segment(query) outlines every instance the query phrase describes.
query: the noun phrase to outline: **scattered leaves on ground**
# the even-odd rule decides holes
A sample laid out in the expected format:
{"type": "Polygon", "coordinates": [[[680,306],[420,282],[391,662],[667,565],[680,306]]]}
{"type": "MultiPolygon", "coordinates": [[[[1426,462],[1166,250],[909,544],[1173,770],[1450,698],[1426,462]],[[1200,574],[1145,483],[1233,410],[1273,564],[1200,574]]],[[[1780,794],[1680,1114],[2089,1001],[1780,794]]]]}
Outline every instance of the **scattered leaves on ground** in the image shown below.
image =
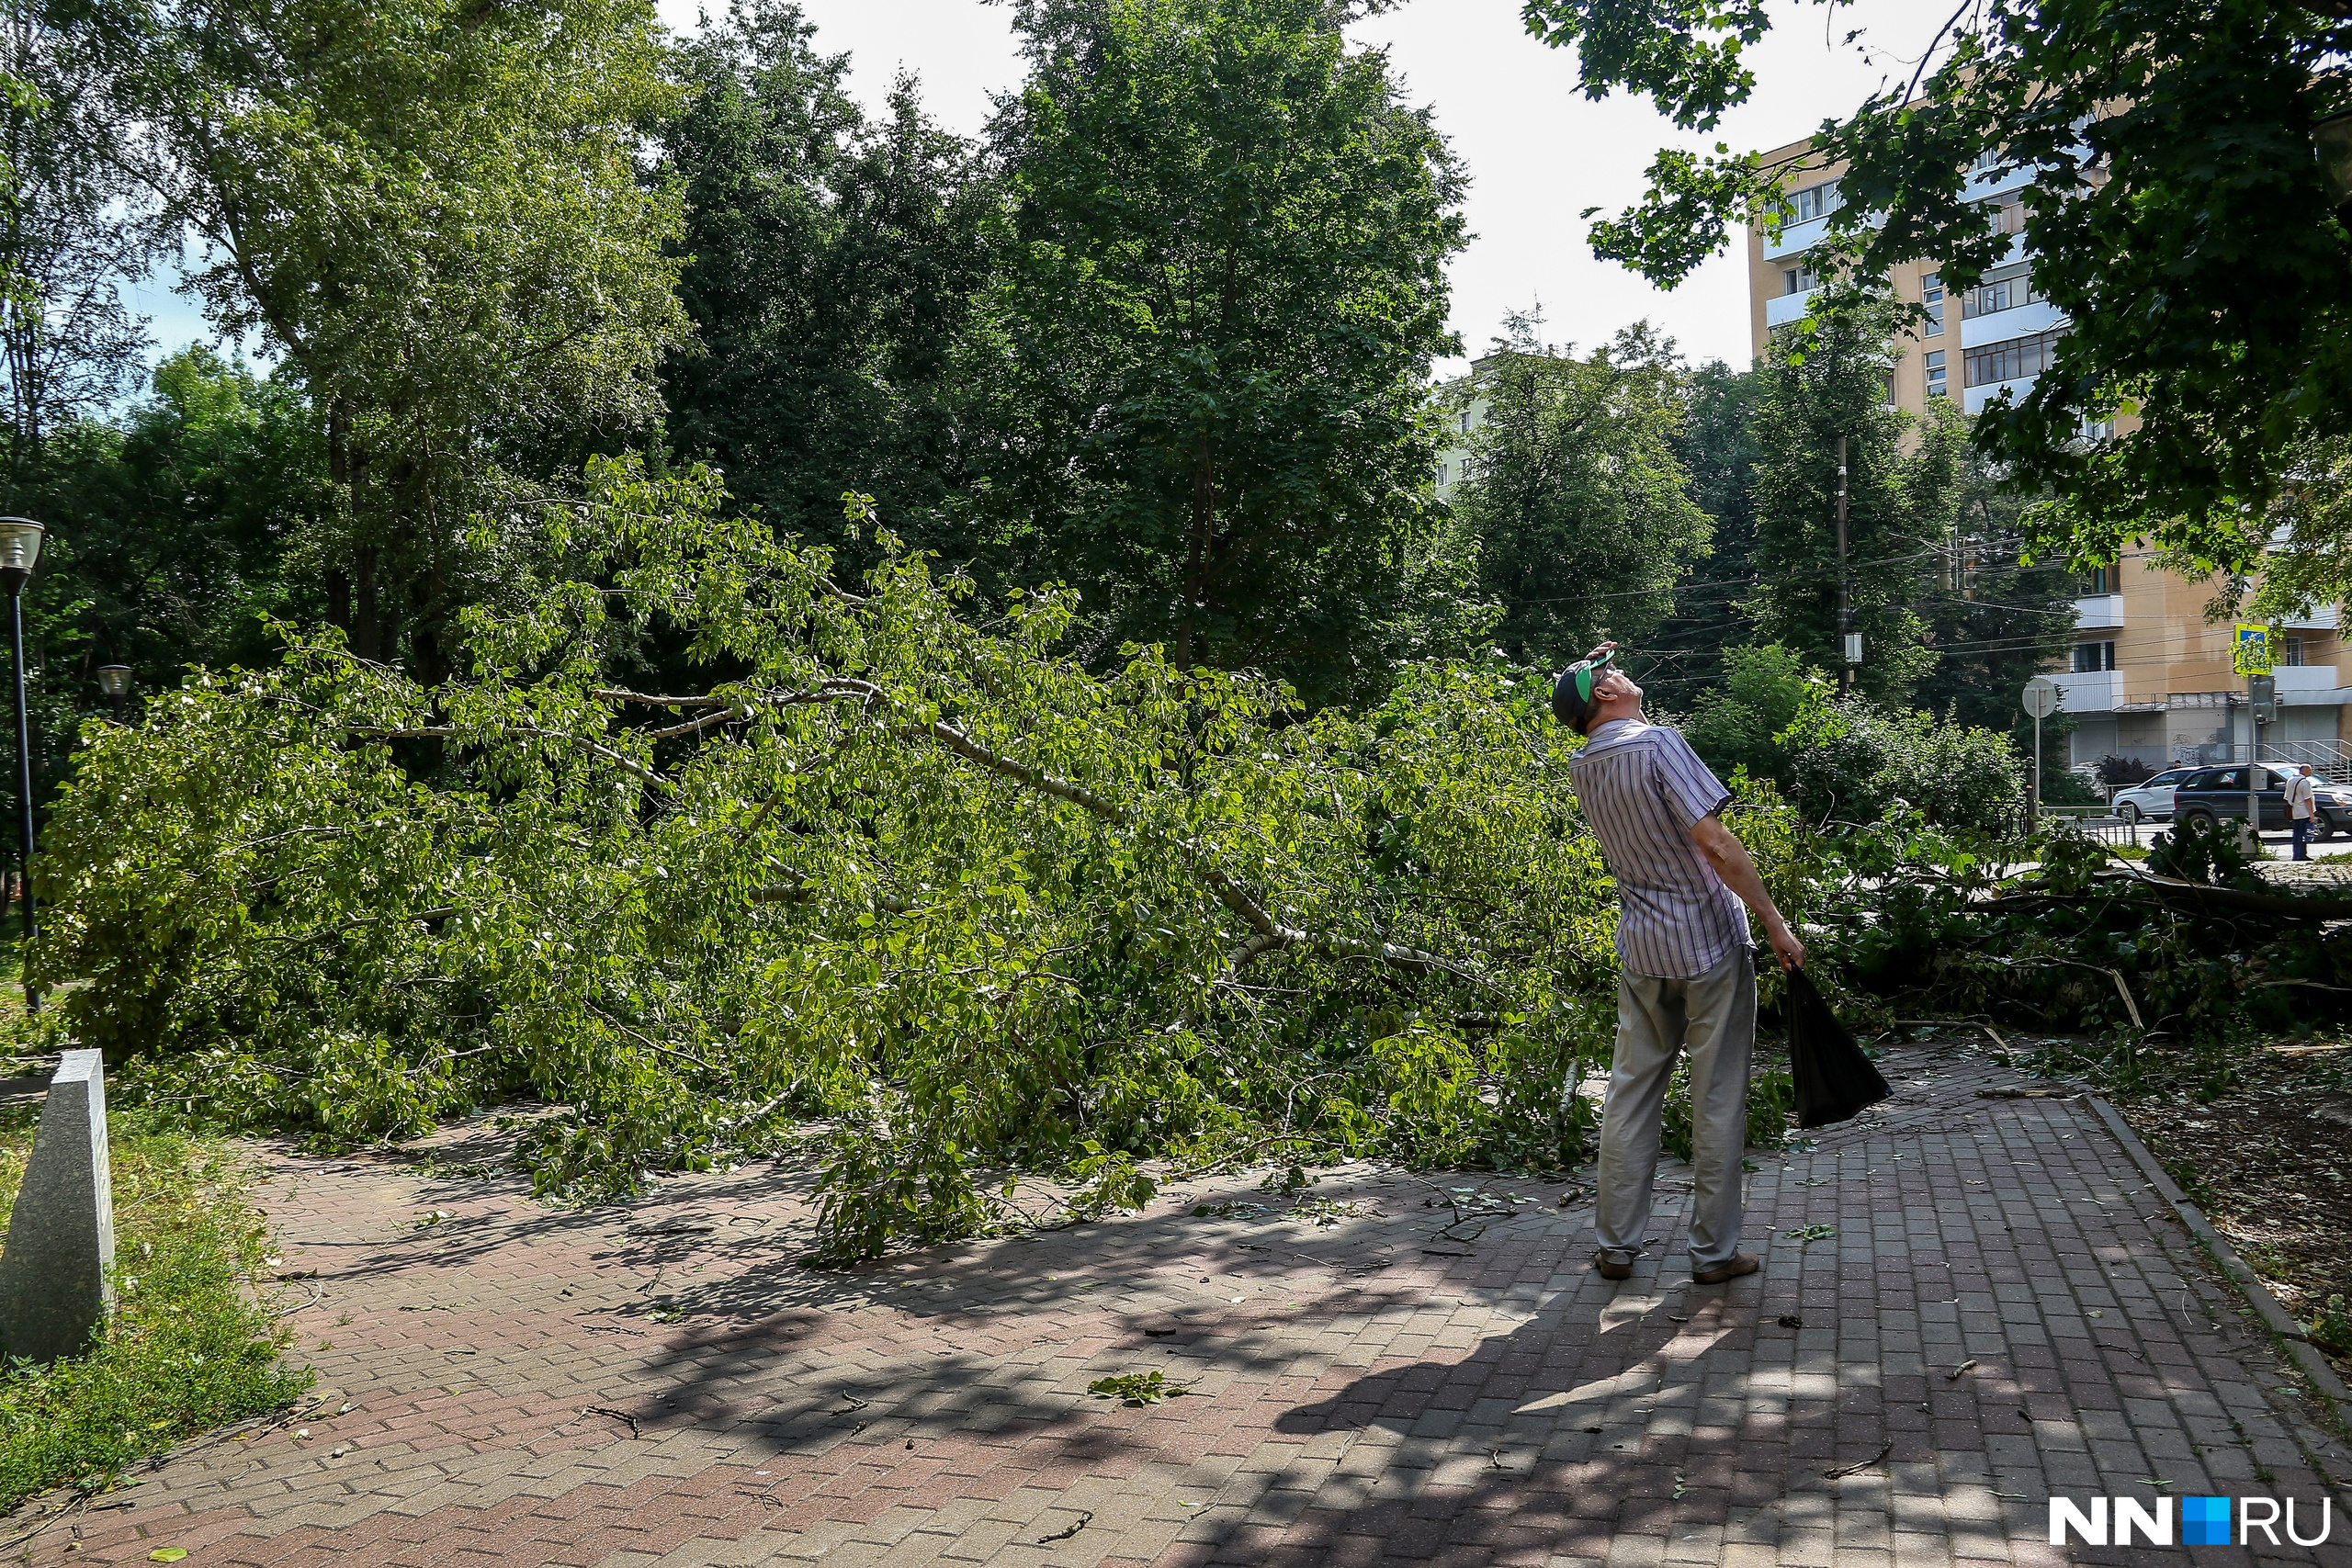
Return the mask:
{"type": "Polygon", "coordinates": [[[1159,1370],[1147,1373],[1120,1375],[1101,1379],[1088,1385],[1088,1392],[1096,1396],[1117,1399],[1129,1407],[1143,1407],[1191,1393],[1191,1386],[1170,1382],[1159,1370]]]}

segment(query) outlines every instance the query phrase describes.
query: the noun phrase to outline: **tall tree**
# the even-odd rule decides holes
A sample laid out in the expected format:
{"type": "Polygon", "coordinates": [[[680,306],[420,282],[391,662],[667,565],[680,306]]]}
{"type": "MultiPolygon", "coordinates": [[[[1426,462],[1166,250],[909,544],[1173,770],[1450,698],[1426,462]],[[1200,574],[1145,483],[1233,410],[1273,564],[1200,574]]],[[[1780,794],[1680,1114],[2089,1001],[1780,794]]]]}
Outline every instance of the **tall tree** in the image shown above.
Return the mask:
{"type": "Polygon", "coordinates": [[[701,343],[672,356],[664,374],[673,446],[722,468],[737,502],[758,507],[776,526],[865,555],[842,529],[843,492],[870,494],[894,529],[915,542],[955,549],[939,521],[966,459],[947,375],[987,265],[979,231],[990,195],[977,150],[927,118],[911,78],[897,83],[886,118],[871,123],[842,86],[848,56],[820,54],[799,6],[765,0],[741,5],[680,49],[686,102],[663,128],[662,141],[686,205],[681,296],[701,343]]]}
{"type": "Polygon", "coordinates": [[[1558,666],[1605,636],[1638,643],[1647,639],[1672,610],[1674,583],[1708,550],[1708,519],[1689,495],[1690,478],[1675,445],[1684,416],[1684,378],[1671,344],[1641,322],[1579,360],[1541,342],[1539,317],[1517,315],[1457,396],[1482,399],[1487,409],[1472,437],[1465,479],[1453,501],[1477,548],[1478,587],[1504,608],[1496,639],[1520,662],[1558,666]]]}
{"type": "Polygon", "coordinates": [[[454,667],[459,607],[497,594],[538,566],[541,542],[519,519],[494,530],[469,519],[538,516],[511,502],[547,481],[510,467],[514,455],[558,434],[619,443],[654,420],[659,355],[684,334],[665,245],[677,234],[674,195],[639,175],[641,134],[673,101],[662,73],[665,50],[647,0],[541,0],[487,7],[454,0],[303,0],[274,6],[179,6],[164,0],[116,0],[115,27],[135,43],[118,79],[145,180],[204,252],[188,281],[225,333],[263,333],[320,411],[337,511],[311,541],[328,613],[364,658],[407,657],[428,682],[454,667]]]}
{"type": "Polygon", "coordinates": [[[1953,526],[1959,456],[1966,436],[1956,413],[1922,422],[1892,405],[1889,389],[1898,317],[1886,299],[1863,296],[1815,313],[1801,334],[1778,341],[1763,359],[1755,428],[1758,590],[1747,609],[1761,639],[1784,645],[1804,661],[1836,670],[1841,663],[1840,590],[1850,595],[1850,627],[1863,637],[1864,657],[1856,675],[1860,691],[1882,703],[1903,705],[1936,660],[1926,644],[1927,620],[1918,609],[1932,566],[1946,556],[1953,526]],[[1839,438],[1846,442],[1847,549],[1838,550],[1839,438]]]}
{"type": "Polygon", "coordinates": [[[115,148],[125,133],[119,107],[102,91],[104,51],[88,31],[59,25],[59,8],[33,0],[8,0],[0,6],[0,382],[9,509],[28,507],[27,489],[39,484],[46,438],[69,422],[107,409],[135,383],[148,335],[123,300],[120,286],[143,270],[157,243],[152,203],[121,168],[115,148]]]}
{"type": "MultiPolygon", "coordinates": [[[[1945,557],[1936,567],[1923,608],[1938,661],[1916,694],[1919,705],[1958,722],[2007,734],[2029,754],[2035,727],[2021,708],[2020,693],[2029,680],[2061,664],[2075,644],[2075,600],[2081,592],[2081,578],[2060,555],[2033,553],[2024,518],[2033,501],[2002,483],[2004,476],[1977,454],[1965,457],[1960,472],[1954,530],[1945,557]]],[[[2063,741],[2064,732],[2045,725],[2045,739],[2063,741]]],[[[2064,768],[2063,744],[2054,767],[2064,768]]]]}
{"type": "MultiPolygon", "coordinates": [[[[2307,444],[2352,434],[2352,231],[2329,175],[2352,180],[2352,147],[2339,138],[2313,157],[2317,122],[2352,107],[2352,6],[2336,0],[1986,0],[1954,11],[1926,57],[1847,114],[1826,119],[1811,155],[1844,164],[1844,198],[1817,261],[1840,254],[1865,277],[1908,260],[1934,258],[1951,289],[1972,287],[2010,243],[1986,221],[1980,175],[2023,186],[2026,239],[2042,292],[2074,324],[2030,394],[1981,423],[1976,440],[2026,487],[2050,486],[2058,502],[2037,524],[2085,560],[2111,559],[2125,542],[2147,536],[2194,568],[2244,570],[2269,540],[2264,510],[2303,469],[2307,444]]],[[[1709,130],[1755,86],[1745,55],[1774,24],[1760,0],[1521,0],[1527,27],[1551,44],[1578,49],[1584,89],[1597,98],[1620,86],[1646,94],[1681,126],[1709,130]]],[[[1670,149],[1657,155],[1645,202],[1594,230],[1596,248],[1668,285],[1723,245],[1733,223],[1784,218],[1784,189],[1802,169],[1738,152],[1708,159],[1670,149]]]]}
{"type": "Polygon", "coordinates": [[[74,735],[74,715],[102,706],[93,670],[103,662],[130,665],[138,691],[149,694],[176,686],[188,665],[258,667],[273,661],[279,649],[264,618],[316,621],[322,608],[317,584],[293,547],[334,509],[325,479],[322,430],[302,391],[196,346],[165,358],[153,372],[153,392],[108,419],[77,418],[51,432],[39,480],[23,493],[52,535],[28,593],[29,651],[45,781],[61,778],[74,735]]]}
{"type": "Polygon", "coordinates": [[[1319,0],[1105,0],[1023,7],[1033,75],[996,127],[1011,205],[997,241],[1004,266],[968,363],[987,431],[975,495],[987,542],[1015,575],[1081,586],[1101,645],[1165,639],[1177,661],[1270,668],[1316,694],[1370,684],[1412,610],[1419,559],[1443,522],[1433,497],[1435,432],[1424,389],[1431,358],[1451,347],[1443,264],[1464,243],[1459,167],[1428,115],[1402,103],[1383,53],[1347,46],[1340,10],[1319,0]]]}
{"type": "Polygon", "coordinates": [[[1690,712],[1701,694],[1720,688],[1729,677],[1724,652],[1747,641],[1749,630],[1736,607],[1752,593],[1756,534],[1755,468],[1758,456],[1752,429],[1761,379],[1754,368],[1738,370],[1714,360],[1688,373],[1685,413],[1676,447],[1690,476],[1690,499],[1711,521],[1712,554],[1694,575],[1677,583],[1674,610],[1650,637],[1647,648],[1657,656],[1645,666],[1642,681],[1660,706],[1678,713],[1690,712]]]}

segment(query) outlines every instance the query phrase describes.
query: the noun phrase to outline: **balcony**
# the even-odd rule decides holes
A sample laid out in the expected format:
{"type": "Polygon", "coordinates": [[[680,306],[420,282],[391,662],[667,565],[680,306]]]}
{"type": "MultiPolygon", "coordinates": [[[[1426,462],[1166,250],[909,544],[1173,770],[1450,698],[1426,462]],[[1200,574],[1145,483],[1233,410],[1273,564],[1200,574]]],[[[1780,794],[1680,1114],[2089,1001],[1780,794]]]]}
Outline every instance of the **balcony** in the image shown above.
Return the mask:
{"type": "Polygon", "coordinates": [[[2283,615],[2278,620],[2282,627],[2299,630],[2337,630],[2340,623],[2340,605],[2328,604],[2315,606],[2309,610],[2283,615]]]}
{"type": "Polygon", "coordinates": [[[2061,712],[2075,714],[2113,712],[2123,704],[2123,672],[2118,670],[2092,672],[2056,672],[2047,677],[2061,688],[2061,712]]]}
{"type": "Polygon", "coordinates": [[[1996,399],[2006,390],[2020,400],[2030,389],[2039,377],[2024,377],[2006,381],[1968,388],[1964,394],[1964,412],[1972,416],[1981,413],[1987,403],[1996,399]]]}
{"type": "Polygon", "coordinates": [[[1803,320],[1808,310],[1814,289],[1792,294],[1784,294],[1769,298],[1766,302],[1766,321],[1768,330],[1776,330],[1803,320]]]}
{"type": "Polygon", "coordinates": [[[2339,685],[2339,671],[2337,665],[2306,665],[2275,667],[2273,673],[2275,687],[2283,699],[2292,700],[2290,694],[2321,692],[2333,693],[2339,685]]]}
{"type": "Polygon", "coordinates": [[[1965,186],[1961,198],[1963,202],[1976,202],[2013,192],[2032,184],[2037,171],[2029,167],[2007,170],[1996,169],[1972,176],[1965,186]]]}
{"type": "Polygon", "coordinates": [[[2125,624],[2123,594],[2118,592],[2079,597],[2074,603],[2077,628],[2082,629],[2120,629],[2125,624]]]}
{"type": "Polygon", "coordinates": [[[2047,300],[2040,300],[1962,321],[1962,341],[1964,350],[2066,327],[2071,320],[2047,300]]]}
{"type": "Polygon", "coordinates": [[[1769,260],[1778,260],[1807,250],[1819,243],[1826,231],[1830,214],[1801,223],[1792,223],[1783,228],[1777,239],[1766,238],[1763,248],[1764,257],[1769,260]]]}

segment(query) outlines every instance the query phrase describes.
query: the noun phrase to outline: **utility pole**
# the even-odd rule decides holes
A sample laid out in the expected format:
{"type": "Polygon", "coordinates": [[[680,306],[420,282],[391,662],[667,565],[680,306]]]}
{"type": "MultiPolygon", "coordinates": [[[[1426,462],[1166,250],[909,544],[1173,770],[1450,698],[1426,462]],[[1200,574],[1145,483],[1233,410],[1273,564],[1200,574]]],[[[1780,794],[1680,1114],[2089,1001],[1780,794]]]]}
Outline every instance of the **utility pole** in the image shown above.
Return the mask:
{"type": "Polygon", "coordinates": [[[1838,441],[1837,538],[1839,570],[1838,624],[1840,655],[1838,690],[1840,697],[1849,694],[1858,653],[1851,627],[1850,585],[1848,574],[1848,501],[1849,495],[1848,437],[1840,434],[1838,441]]]}

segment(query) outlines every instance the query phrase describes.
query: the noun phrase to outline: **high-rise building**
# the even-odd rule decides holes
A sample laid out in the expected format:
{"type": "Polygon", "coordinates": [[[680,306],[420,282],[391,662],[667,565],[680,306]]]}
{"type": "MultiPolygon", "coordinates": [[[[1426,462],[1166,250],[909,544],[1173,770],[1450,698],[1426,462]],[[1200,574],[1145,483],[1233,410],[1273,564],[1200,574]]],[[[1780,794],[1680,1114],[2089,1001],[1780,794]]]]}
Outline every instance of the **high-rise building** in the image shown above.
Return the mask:
{"type": "MultiPolygon", "coordinates": [[[[2205,609],[2223,586],[2218,579],[2194,580],[2160,569],[2145,550],[2133,550],[2111,567],[2087,574],[2075,605],[2075,641],[2068,666],[2050,672],[2064,692],[2064,711],[2076,716],[2069,761],[2083,769],[2113,753],[2160,768],[2176,762],[2243,760],[2250,735],[2244,681],[2232,672],[2232,625],[2209,622],[2205,609]]],[[[2041,374],[2069,321],[2038,292],[2023,231],[2028,172],[2000,170],[1989,157],[1973,175],[1967,197],[1984,207],[1987,223],[2014,237],[2006,258],[1963,296],[1947,292],[1934,264],[1906,264],[1889,277],[1897,297],[1927,308],[1926,328],[1905,344],[1890,392],[1894,403],[1924,415],[1935,398],[1956,398],[1971,415],[2007,389],[2021,395],[2041,374]]],[[[2343,738],[2343,714],[2352,695],[2340,682],[2339,607],[2330,604],[2275,628],[2279,717],[2260,734],[2264,754],[2343,770],[2352,759],[2343,738]]],[[[1802,321],[1819,281],[1808,259],[1841,203],[1838,164],[1823,163],[1797,179],[1791,220],[1772,238],[1753,225],[1748,234],[1751,337],[1759,356],[1774,331],[1802,321]]],[[[1768,162],[1803,161],[1811,144],[1801,141],[1766,155],[1768,162]]]]}

